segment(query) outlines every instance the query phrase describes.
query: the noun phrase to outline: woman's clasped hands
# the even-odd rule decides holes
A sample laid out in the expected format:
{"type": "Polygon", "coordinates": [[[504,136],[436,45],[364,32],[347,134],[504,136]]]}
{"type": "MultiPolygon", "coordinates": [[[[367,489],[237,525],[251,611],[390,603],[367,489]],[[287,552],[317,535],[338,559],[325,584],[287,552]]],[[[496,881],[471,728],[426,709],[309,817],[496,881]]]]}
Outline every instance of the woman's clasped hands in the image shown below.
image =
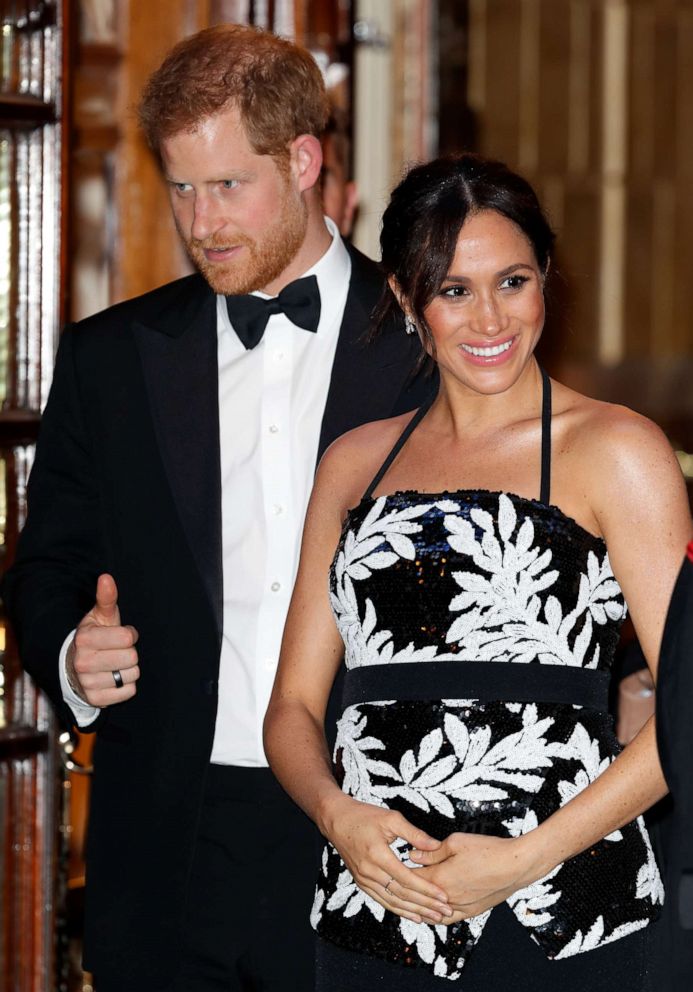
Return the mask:
{"type": "Polygon", "coordinates": [[[359,888],[386,909],[400,916],[418,923],[424,921],[439,924],[454,911],[443,887],[424,877],[423,870],[406,866],[391,849],[391,845],[400,838],[421,852],[432,853],[441,848],[441,843],[411,824],[400,813],[356,800],[341,793],[336,799],[332,799],[321,826],[323,832],[337,850],[359,888]]]}
{"type": "Polygon", "coordinates": [[[452,833],[442,843],[411,824],[402,814],[342,795],[330,803],[323,831],[337,850],[359,888],[387,910],[410,920],[449,924],[475,916],[496,905],[539,876],[533,872],[530,850],[523,838],[512,839],[465,833],[452,833]],[[408,855],[409,865],[403,863],[390,847],[400,838],[413,848],[408,855]]]}
{"type": "Polygon", "coordinates": [[[446,917],[443,922],[449,924],[476,916],[501,903],[518,890],[535,881],[545,873],[534,857],[530,834],[515,838],[509,838],[469,833],[457,832],[449,835],[436,849],[418,849],[410,852],[409,859],[422,867],[416,873],[423,879],[444,889],[453,910],[450,918],[446,917]]]}

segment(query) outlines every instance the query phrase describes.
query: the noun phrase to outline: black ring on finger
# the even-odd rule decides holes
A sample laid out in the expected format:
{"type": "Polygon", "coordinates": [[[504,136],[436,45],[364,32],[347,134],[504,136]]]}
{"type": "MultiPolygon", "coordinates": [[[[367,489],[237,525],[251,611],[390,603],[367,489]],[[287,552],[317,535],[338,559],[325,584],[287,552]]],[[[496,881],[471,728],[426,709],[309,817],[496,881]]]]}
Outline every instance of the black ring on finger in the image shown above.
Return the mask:
{"type": "Polygon", "coordinates": [[[122,688],[124,684],[121,672],[118,670],[114,670],[111,672],[116,688],[122,688]]]}

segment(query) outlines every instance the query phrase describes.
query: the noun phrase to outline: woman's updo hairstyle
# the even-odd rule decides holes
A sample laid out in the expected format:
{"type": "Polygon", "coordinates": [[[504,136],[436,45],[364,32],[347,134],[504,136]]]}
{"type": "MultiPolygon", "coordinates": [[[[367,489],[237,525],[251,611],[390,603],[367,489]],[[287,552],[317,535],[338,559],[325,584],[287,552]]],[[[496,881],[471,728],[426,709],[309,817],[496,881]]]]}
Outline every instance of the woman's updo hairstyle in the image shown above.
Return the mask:
{"type": "MultiPolygon", "coordinates": [[[[493,210],[505,216],[522,230],[531,244],[541,273],[547,273],[555,237],[530,184],[502,163],[469,153],[442,158],[413,167],[394,190],[384,214],[380,241],[383,272],[388,279],[394,277],[410,312],[433,354],[433,341],[423,313],[439,291],[451,267],[460,231],[468,216],[483,210],[493,210]]],[[[381,327],[399,313],[400,306],[391,290],[387,289],[375,315],[376,325],[381,327]]]]}

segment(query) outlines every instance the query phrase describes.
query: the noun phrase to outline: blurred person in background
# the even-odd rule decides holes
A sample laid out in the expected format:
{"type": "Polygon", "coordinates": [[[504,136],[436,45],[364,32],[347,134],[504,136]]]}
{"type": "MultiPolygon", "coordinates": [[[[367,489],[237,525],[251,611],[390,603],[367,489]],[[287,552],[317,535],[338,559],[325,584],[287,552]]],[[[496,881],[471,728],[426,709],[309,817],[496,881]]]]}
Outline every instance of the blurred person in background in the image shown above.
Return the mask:
{"type": "Polygon", "coordinates": [[[342,236],[347,240],[351,237],[358,207],[359,197],[357,185],[351,175],[351,144],[347,125],[343,115],[336,106],[332,108],[322,140],[323,161],[322,174],[322,193],[324,213],[335,222],[342,236]]]}
{"type": "Polygon", "coordinates": [[[672,596],[663,636],[657,683],[657,735],[662,768],[671,792],[671,811],[661,825],[667,897],[664,908],[664,924],[660,929],[661,992],[689,992],[693,984],[693,720],[691,716],[693,701],[693,542],[688,547],[672,596]]]}
{"type": "Polygon", "coordinates": [[[430,386],[411,374],[417,351],[394,327],[368,349],[361,344],[384,283],[377,266],[344,243],[334,222],[324,218],[319,187],[328,104],[320,72],[309,53],[281,38],[250,28],[225,24],[190,37],[174,48],[147,83],[140,107],[140,122],[163,171],[178,232],[198,273],[111,308],[64,331],[29,486],[27,523],[4,591],[25,666],[51,698],[65,723],[96,733],[87,861],[85,962],[103,992],[254,990],[305,992],[313,986],[314,940],[307,919],[314,884],[315,830],[272,777],[263,752],[262,727],[298,557],[301,528],[318,457],[339,434],[366,421],[415,408],[430,386]]]}
{"type": "Polygon", "coordinates": [[[637,992],[659,986],[652,970],[652,930],[665,894],[642,813],[666,793],[651,718],[624,750],[617,742],[608,710],[608,679],[627,605],[652,674],[656,671],[665,614],[691,524],[684,482],[671,447],[658,427],[630,410],[589,399],[548,378],[533,356],[546,316],[543,296],[555,239],[530,186],[500,163],[465,154],[413,168],[392,194],[381,233],[383,267],[389,283],[379,314],[385,321],[398,311],[440,373],[440,393],[415,413],[364,426],[339,439],[322,459],[307,517],[301,560],[265,727],[266,752],[278,778],[327,838],[311,919],[318,932],[318,992],[354,992],[361,989],[556,992],[637,992]],[[344,651],[347,671],[333,765],[321,731],[326,700],[344,651]]]}

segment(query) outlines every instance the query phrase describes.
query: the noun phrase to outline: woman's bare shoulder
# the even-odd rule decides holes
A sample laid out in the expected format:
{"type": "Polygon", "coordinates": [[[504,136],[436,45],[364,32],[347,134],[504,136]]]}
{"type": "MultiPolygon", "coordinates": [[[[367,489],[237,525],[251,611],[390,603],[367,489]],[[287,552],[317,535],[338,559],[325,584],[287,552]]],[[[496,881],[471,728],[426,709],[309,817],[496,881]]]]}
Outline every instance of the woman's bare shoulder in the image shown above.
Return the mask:
{"type": "Polygon", "coordinates": [[[574,464],[590,476],[598,474],[602,481],[620,485],[627,481],[656,481],[658,471],[679,474],[676,457],[666,436],[658,425],[643,415],[625,406],[591,398],[561,385],[556,391],[556,419],[559,426],[561,447],[574,464]]]}
{"type": "Polygon", "coordinates": [[[398,416],[364,424],[347,432],[332,443],[322,457],[318,472],[318,482],[343,494],[344,506],[351,506],[358,502],[413,415],[414,410],[398,416]]]}

